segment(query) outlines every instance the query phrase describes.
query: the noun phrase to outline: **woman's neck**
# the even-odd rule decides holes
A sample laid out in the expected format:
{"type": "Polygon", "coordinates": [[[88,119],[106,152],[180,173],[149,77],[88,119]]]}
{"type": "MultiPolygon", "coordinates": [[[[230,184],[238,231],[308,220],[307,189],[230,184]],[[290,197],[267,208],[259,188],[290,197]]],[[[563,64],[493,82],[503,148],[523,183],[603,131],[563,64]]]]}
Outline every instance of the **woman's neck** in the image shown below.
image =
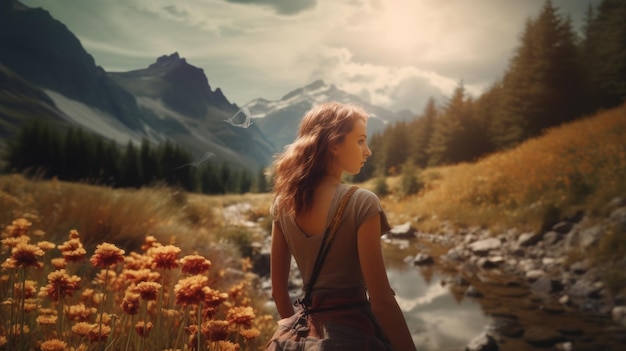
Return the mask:
{"type": "Polygon", "coordinates": [[[322,177],[321,183],[332,185],[336,185],[341,183],[341,177],[340,175],[326,174],[322,177]]]}

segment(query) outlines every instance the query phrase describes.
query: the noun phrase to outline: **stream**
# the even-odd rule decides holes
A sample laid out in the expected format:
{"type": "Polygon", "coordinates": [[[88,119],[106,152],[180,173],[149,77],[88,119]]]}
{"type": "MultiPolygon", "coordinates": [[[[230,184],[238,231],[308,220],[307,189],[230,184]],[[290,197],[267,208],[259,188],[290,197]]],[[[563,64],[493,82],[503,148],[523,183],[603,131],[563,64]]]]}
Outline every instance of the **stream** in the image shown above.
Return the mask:
{"type": "Polygon", "coordinates": [[[495,336],[496,348],[476,348],[476,350],[500,350],[504,351],[531,350],[626,350],[626,329],[612,321],[609,317],[567,308],[555,301],[547,301],[535,295],[525,285],[516,283],[508,278],[496,276],[470,281],[460,277],[458,272],[447,272],[437,265],[416,266],[406,258],[414,256],[415,250],[387,245],[384,249],[388,275],[418,350],[427,351],[465,350],[472,341],[486,332],[495,336]]]}

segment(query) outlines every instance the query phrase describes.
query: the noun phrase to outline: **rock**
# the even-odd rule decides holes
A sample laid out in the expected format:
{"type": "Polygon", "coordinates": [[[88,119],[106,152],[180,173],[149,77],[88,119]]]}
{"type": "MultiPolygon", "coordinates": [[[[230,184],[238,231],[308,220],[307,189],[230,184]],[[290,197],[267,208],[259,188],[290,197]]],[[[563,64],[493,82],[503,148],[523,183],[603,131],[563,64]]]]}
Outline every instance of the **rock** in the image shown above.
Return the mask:
{"type": "Polygon", "coordinates": [[[480,256],[487,256],[491,250],[497,249],[501,247],[501,241],[497,238],[490,238],[477,241],[469,245],[469,249],[471,250],[473,254],[480,256]]]}
{"type": "Polygon", "coordinates": [[[425,253],[419,253],[414,257],[413,261],[413,265],[426,265],[434,263],[434,261],[433,257],[425,253]]]}
{"type": "Polygon", "coordinates": [[[466,296],[475,298],[479,298],[483,296],[484,295],[475,288],[475,287],[470,285],[466,290],[465,293],[466,296]]]}
{"type": "Polygon", "coordinates": [[[516,243],[520,246],[529,246],[533,245],[537,243],[542,239],[543,235],[543,233],[539,232],[528,232],[520,235],[516,243]]]}
{"type": "Polygon", "coordinates": [[[625,306],[619,305],[621,306],[616,306],[612,308],[611,314],[614,321],[626,327],[626,306],[625,306]]]}
{"type": "Polygon", "coordinates": [[[580,275],[585,274],[588,268],[588,263],[585,261],[578,261],[570,265],[569,269],[574,273],[580,275]]]}
{"type": "Polygon", "coordinates": [[[441,256],[442,259],[453,262],[459,262],[463,261],[465,257],[464,256],[461,252],[461,250],[456,248],[451,248],[447,253],[441,256]]]}
{"type": "Polygon", "coordinates": [[[572,223],[567,221],[563,221],[556,224],[552,227],[552,230],[558,233],[564,234],[569,232],[572,228],[573,224],[572,223]]]}
{"type": "Polygon", "coordinates": [[[410,221],[400,225],[395,226],[389,231],[388,236],[391,238],[414,238],[415,236],[415,230],[412,226],[410,221]]]}
{"type": "Polygon", "coordinates": [[[602,288],[597,286],[594,282],[592,282],[585,280],[577,280],[572,286],[569,290],[569,295],[573,297],[586,298],[594,298],[598,297],[598,294],[602,288]]]}
{"type": "Polygon", "coordinates": [[[504,258],[501,256],[493,256],[489,257],[482,257],[482,258],[478,260],[477,265],[482,268],[487,269],[495,268],[499,266],[504,262],[504,258]]]}
{"type": "Polygon", "coordinates": [[[556,243],[562,239],[562,235],[559,233],[555,231],[551,231],[546,233],[545,233],[543,238],[544,242],[547,246],[550,246],[556,243]]]}
{"type": "Polygon", "coordinates": [[[545,273],[543,270],[539,269],[534,269],[536,270],[531,270],[527,272],[526,273],[526,279],[529,281],[533,282],[542,277],[546,274],[545,273]]]}
{"type": "Polygon", "coordinates": [[[554,348],[558,351],[570,351],[574,350],[572,342],[560,342],[562,343],[557,343],[554,348]]]}
{"type": "Polygon", "coordinates": [[[598,242],[603,232],[602,226],[594,226],[581,230],[580,235],[580,245],[583,250],[588,248],[598,242]]]}
{"type": "Polygon", "coordinates": [[[484,332],[477,336],[469,342],[465,349],[467,351],[498,351],[499,348],[494,338],[485,332],[484,332]]]}
{"type": "Polygon", "coordinates": [[[523,338],[526,342],[536,347],[550,347],[558,343],[565,341],[565,338],[559,333],[552,329],[545,327],[533,326],[524,332],[523,338]]]}

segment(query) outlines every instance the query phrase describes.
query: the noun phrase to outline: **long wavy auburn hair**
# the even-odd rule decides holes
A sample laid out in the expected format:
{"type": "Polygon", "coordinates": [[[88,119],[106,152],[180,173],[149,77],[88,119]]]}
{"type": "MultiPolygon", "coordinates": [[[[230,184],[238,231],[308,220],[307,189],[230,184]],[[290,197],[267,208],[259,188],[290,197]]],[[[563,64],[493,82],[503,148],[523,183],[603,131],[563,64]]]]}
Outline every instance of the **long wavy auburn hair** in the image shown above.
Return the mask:
{"type": "Polygon", "coordinates": [[[295,215],[303,212],[309,209],[312,203],[314,189],[325,175],[330,155],[329,150],[334,146],[341,143],[347,134],[351,132],[356,121],[360,119],[366,122],[369,116],[366,111],[355,105],[330,102],[316,105],[305,114],[300,124],[297,137],[293,143],[286,146],[283,152],[277,155],[273,165],[274,171],[274,198],[272,214],[276,215],[283,211],[295,215]]]}

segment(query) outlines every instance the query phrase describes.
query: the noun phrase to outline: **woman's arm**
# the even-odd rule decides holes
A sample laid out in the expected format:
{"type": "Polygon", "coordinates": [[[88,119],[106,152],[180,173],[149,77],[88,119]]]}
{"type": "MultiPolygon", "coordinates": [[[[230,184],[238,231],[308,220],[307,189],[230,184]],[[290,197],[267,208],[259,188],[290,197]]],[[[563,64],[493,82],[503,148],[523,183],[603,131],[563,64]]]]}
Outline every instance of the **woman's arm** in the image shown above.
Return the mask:
{"type": "Polygon", "coordinates": [[[358,246],[359,258],[362,271],[367,287],[373,312],[395,350],[400,351],[405,351],[416,350],[414,343],[403,315],[395,299],[394,294],[390,286],[383,260],[380,235],[381,222],[380,213],[366,220],[358,229],[358,246]]]}
{"type": "Polygon", "coordinates": [[[288,283],[291,260],[291,254],[281,229],[277,222],[273,222],[272,233],[270,263],[270,269],[272,288],[272,296],[275,302],[279,314],[283,319],[294,314],[294,309],[288,291],[288,283]]]}

